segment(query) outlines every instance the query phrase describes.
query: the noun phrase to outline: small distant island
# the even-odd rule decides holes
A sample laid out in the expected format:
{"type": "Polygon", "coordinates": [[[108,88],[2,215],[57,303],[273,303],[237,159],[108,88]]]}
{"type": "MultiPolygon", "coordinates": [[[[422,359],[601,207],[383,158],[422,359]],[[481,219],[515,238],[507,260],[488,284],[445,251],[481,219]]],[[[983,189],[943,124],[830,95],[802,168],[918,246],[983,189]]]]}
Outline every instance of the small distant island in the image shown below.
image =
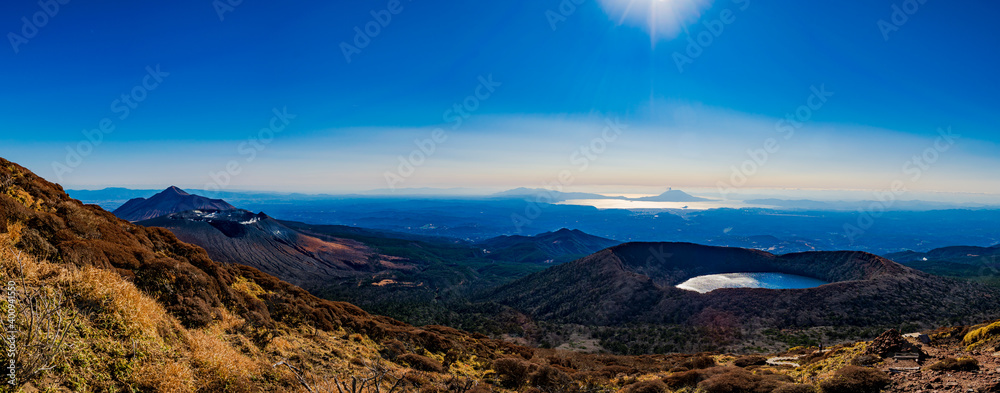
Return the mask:
{"type": "Polygon", "coordinates": [[[679,190],[674,190],[670,188],[665,192],[656,196],[633,198],[628,198],[629,200],[636,201],[663,202],[688,202],[711,201],[712,199],[696,197],[679,190]]]}

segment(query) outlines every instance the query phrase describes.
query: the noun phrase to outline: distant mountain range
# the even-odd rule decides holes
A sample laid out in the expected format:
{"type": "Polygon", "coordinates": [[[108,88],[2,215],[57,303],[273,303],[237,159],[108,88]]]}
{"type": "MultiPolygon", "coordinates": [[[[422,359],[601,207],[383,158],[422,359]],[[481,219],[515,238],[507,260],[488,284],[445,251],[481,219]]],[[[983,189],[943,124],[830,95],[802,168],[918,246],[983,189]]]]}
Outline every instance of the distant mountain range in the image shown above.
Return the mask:
{"type": "Polygon", "coordinates": [[[802,238],[783,239],[770,235],[757,235],[745,236],[725,235],[710,239],[705,242],[708,245],[734,247],[746,248],[766,251],[777,255],[796,252],[818,251],[817,246],[817,242],[802,238]]]}
{"type": "Polygon", "coordinates": [[[591,193],[555,191],[541,188],[526,188],[522,187],[494,194],[493,197],[503,197],[508,198],[512,197],[533,199],[538,201],[555,203],[570,200],[603,199],[613,199],[639,201],[660,202],[687,202],[710,201],[711,199],[703,198],[692,196],[680,190],[675,190],[671,189],[659,195],[646,197],[632,198],[621,196],[609,196],[591,193]]]}
{"type": "Polygon", "coordinates": [[[621,244],[621,242],[590,235],[578,230],[572,230],[564,228],[554,232],[548,232],[532,236],[501,236],[476,243],[487,251],[487,258],[518,262],[539,263],[559,263],[568,262],[591,254],[606,248],[621,244]]]}
{"type": "Polygon", "coordinates": [[[939,248],[924,252],[907,251],[887,254],[887,258],[918,270],[937,275],[975,281],[994,286],[1000,287],[1000,244],[990,247],[958,246],[939,248]]]}
{"type": "Polygon", "coordinates": [[[680,190],[669,189],[669,190],[659,195],[655,196],[634,198],[630,198],[630,200],[637,201],[662,202],[689,202],[710,201],[711,199],[692,196],[680,190]]]}
{"type": "Polygon", "coordinates": [[[624,197],[607,196],[599,194],[578,192],[565,192],[550,190],[542,188],[528,188],[523,187],[492,194],[493,197],[512,198],[523,198],[535,200],[545,203],[555,203],[568,200],[585,199],[628,199],[624,197]]]}
{"type": "MultiPolygon", "coordinates": [[[[896,204],[861,235],[845,230],[845,223],[858,227],[860,218],[856,208],[841,210],[782,208],[727,208],[699,210],[696,205],[686,211],[664,211],[613,209],[600,209],[590,206],[548,204],[529,197],[451,197],[447,198],[410,196],[333,196],[269,193],[224,192],[207,194],[192,189],[187,192],[213,198],[222,198],[230,204],[281,219],[308,223],[366,228],[381,231],[476,242],[504,235],[529,235],[565,228],[579,229],[589,234],[620,241],[672,241],[762,249],[774,253],[820,250],[852,250],[869,251],[880,255],[907,249],[925,249],[955,245],[992,245],[1000,241],[1000,210],[980,209],[897,211],[906,204],[896,204]],[[530,219],[513,221],[514,214],[530,219]],[[771,236],[777,239],[766,239],[758,235],[771,236]],[[532,216],[536,208],[540,214],[532,216]]],[[[126,202],[125,197],[149,197],[163,190],[152,190],[136,194],[120,189],[112,189],[105,191],[67,191],[87,203],[95,203],[110,211],[126,202]]]]}
{"type": "Polygon", "coordinates": [[[991,205],[972,203],[954,203],[911,200],[902,200],[887,204],[871,200],[861,201],[822,201],[801,199],[793,200],[774,198],[766,198],[762,199],[751,199],[743,201],[749,205],[772,206],[779,209],[796,210],[831,211],[854,211],[860,209],[868,209],[875,203],[887,210],[902,211],[921,211],[962,208],[970,209],[985,208],[996,208],[996,205],[991,205]]]}
{"type": "Polygon", "coordinates": [[[912,262],[925,261],[946,261],[956,263],[963,263],[970,264],[979,263],[985,261],[996,263],[1000,260],[1000,244],[990,247],[964,246],[943,247],[924,252],[907,251],[888,254],[885,257],[904,264],[912,262]]]}
{"type": "Polygon", "coordinates": [[[199,209],[204,210],[232,210],[237,208],[220,199],[212,199],[188,193],[172,185],[165,190],[149,198],[139,198],[131,199],[112,213],[118,217],[133,222],[151,219],[170,214],[199,209]]]}

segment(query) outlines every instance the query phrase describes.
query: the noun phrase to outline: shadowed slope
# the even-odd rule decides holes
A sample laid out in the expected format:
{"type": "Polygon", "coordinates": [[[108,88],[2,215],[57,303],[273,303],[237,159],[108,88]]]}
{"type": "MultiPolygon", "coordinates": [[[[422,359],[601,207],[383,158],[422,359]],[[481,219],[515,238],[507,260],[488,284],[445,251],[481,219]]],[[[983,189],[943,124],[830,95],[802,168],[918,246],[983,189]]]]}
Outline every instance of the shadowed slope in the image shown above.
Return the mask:
{"type": "Polygon", "coordinates": [[[262,213],[258,214],[243,210],[194,210],[138,222],[139,225],[166,228],[175,234],[180,240],[199,245],[207,250],[212,259],[220,262],[241,264],[254,267],[294,284],[306,287],[320,285],[334,279],[349,277],[365,272],[375,272],[385,269],[407,269],[405,265],[392,263],[396,258],[378,254],[360,242],[343,239],[324,240],[303,234],[286,226],[262,213]]]}

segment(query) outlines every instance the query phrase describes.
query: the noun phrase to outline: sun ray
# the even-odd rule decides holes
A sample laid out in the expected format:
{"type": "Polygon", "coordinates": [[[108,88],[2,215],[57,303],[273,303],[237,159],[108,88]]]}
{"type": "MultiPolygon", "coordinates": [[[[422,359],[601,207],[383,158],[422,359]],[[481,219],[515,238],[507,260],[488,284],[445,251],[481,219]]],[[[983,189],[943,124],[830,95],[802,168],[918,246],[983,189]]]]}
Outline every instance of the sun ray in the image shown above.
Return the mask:
{"type": "Polygon", "coordinates": [[[661,39],[671,39],[677,37],[681,32],[686,30],[687,25],[697,20],[705,9],[711,5],[712,0],[598,0],[602,7],[619,25],[627,25],[641,28],[650,35],[651,45],[661,39]]]}

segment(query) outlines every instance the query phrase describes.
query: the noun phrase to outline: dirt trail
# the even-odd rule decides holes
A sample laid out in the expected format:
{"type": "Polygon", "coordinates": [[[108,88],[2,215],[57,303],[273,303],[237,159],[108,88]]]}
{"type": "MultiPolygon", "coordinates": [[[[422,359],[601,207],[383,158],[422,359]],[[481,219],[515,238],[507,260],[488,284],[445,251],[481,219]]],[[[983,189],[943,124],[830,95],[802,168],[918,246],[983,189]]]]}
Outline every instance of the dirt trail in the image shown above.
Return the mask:
{"type": "Polygon", "coordinates": [[[800,364],[791,361],[797,360],[802,356],[793,356],[791,357],[775,357],[767,359],[767,364],[774,366],[787,366],[797,368],[801,366],[800,364]]]}

